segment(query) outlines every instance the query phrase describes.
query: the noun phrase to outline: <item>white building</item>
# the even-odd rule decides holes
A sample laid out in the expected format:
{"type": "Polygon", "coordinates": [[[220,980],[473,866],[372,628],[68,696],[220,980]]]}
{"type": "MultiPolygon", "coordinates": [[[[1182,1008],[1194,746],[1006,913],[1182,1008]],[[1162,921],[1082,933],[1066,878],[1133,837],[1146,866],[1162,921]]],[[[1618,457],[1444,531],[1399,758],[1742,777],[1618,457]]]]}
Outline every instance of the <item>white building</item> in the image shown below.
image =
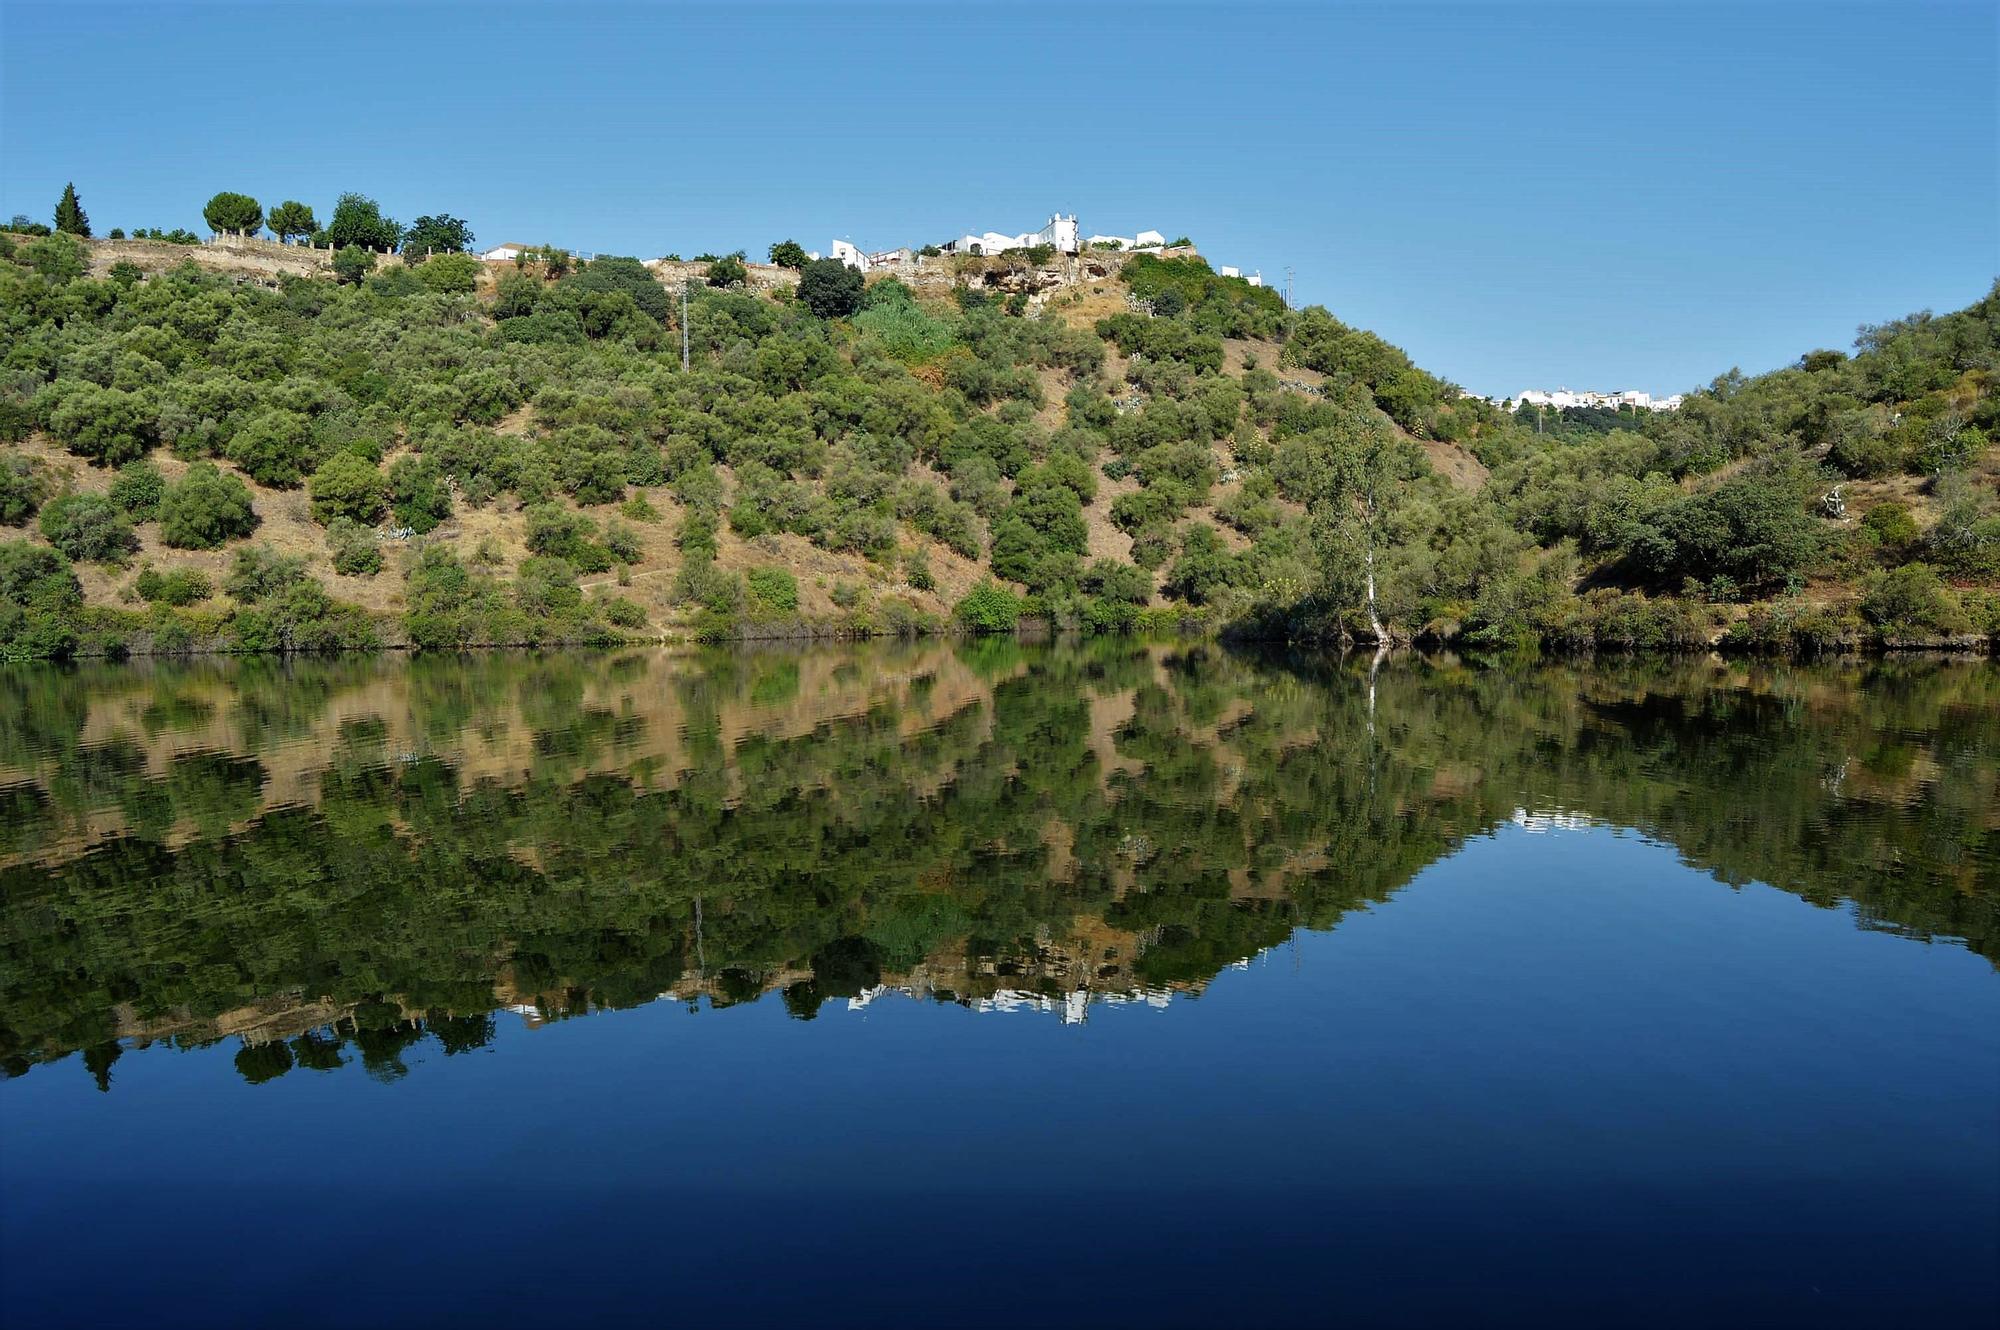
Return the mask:
{"type": "Polygon", "coordinates": [[[1046,245],[1064,253],[1075,254],[1079,248],[1079,232],[1075,215],[1054,214],[1044,226],[1035,232],[1012,235],[991,231],[977,234],[967,233],[939,247],[946,253],[993,255],[1012,249],[1025,249],[1046,245]]]}
{"type": "Polygon", "coordinates": [[[1627,390],[1610,392],[1574,391],[1565,387],[1551,390],[1522,389],[1514,400],[1520,404],[1558,409],[1597,408],[1614,410],[1629,406],[1636,410],[1670,411],[1680,408],[1685,397],[1679,394],[1656,399],[1646,392],[1627,390]]]}
{"type": "Polygon", "coordinates": [[[913,256],[913,252],[906,247],[876,252],[863,252],[850,242],[843,240],[836,240],[831,243],[829,256],[858,271],[866,272],[884,268],[892,268],[908,262],[913,256]]]}
{"type": "Polygon", "coordinates": [[[514,261],[522,254],[530,251],[535,247],[514,243],[507,243],[486,251],[480,257],[486,262],[507,262],[514,261]]]}
{"type": "Polygon", "coordinates": [[[1138,250],[1157,250],[1165,247],[1166,239],[1162,233],[1156,230],[1143,230],[1132,236],[1123,236],[1103,234],[1092,235],[1084,242],[1087,248],[1112,248],[1129,251],[1138,250]]]}

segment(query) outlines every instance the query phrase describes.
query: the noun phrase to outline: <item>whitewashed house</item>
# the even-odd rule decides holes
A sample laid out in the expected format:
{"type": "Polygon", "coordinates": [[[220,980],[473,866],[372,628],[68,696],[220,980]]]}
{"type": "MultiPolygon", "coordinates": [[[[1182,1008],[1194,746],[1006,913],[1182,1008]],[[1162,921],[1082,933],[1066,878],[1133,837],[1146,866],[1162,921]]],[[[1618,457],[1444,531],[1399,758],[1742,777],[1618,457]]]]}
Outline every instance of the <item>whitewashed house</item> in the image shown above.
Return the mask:
{"type": "Polygon", "coordinates": [[[1135,236],[1092,236],[1084,241],[1084,247],[1093,250],[1165,250],[1167,238],[1155,230],[1143,230],[1135,236]]]}
{"type": "Polygon", "coordinates": [[[945,252],[955,254],[997,254],[1010,249],[1022,249],[1045,245],[1051,246],[1060,252],[1074,254],[1079,250],[1079,231],[1075,215],[1054,214],[1044,226],[1034,232],[1013,235],[990,231],[978,234],[967,233],[939,247],[945,252]]]}
{"type": "Polygon", "coordinates": [[[481,254],[483,260],[489,262],[512,262],[524,253],[531,251],[535,247],[516,243],[509,243],[500,245],[481,254]]]}

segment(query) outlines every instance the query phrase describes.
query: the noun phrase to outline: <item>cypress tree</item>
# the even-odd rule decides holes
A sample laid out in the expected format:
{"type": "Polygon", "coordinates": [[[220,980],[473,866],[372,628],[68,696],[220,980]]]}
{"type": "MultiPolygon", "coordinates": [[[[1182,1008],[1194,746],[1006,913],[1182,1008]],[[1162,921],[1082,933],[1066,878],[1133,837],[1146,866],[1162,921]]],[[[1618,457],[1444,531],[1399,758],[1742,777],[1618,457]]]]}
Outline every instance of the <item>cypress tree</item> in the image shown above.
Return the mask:
{"type": "Polygon", "coordinates": [[[88,217],[81,207],[73,182],[67,184],[55,209],[54,222],[57,231],[87,238],[91,236],[91,232],[88,217]]]}

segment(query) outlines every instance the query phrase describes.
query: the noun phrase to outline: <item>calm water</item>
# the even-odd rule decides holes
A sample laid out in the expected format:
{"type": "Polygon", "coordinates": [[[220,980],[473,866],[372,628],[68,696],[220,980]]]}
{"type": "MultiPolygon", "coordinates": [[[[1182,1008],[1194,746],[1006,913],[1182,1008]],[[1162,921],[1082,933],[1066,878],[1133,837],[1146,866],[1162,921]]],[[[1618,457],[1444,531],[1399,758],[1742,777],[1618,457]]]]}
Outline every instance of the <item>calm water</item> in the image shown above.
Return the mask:
{"type": "Polygon", "coordinates": [[[0,1319],[16,1325],[799,1324],[1947,1324],[1983,1320],[2000,1294],[2000,667],[1927,662],[1812,668],[1687,663],[1481,671],[1441,661],[1368,664],[1177,646],[983,643],[796,651],[0,669],[0,1319]]]}

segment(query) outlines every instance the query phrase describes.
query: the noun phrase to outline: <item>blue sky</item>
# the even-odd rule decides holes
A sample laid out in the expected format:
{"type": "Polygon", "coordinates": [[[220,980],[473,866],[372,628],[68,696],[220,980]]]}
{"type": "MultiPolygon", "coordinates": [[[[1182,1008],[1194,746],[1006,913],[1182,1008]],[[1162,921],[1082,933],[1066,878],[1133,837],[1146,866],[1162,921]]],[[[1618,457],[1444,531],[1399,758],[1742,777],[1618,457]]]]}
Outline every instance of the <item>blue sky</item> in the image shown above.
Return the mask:
{"type": "Polygon", "coordinates": [[[397,218],[442,211],[469,218],[482,243],[516,240],[641,255],[764,246],[787,235],[820,250],[837,234],[874,248],[939,239],[964,229],[1031,229],[1055,209],[1078,212],[1086,230],[1187,232],[1215,262],[1260,269],[1276,285],[1292,267],[1297,297],[1399,342],[1423,365],[1483,393],[1541,386],[1682,390],[1729,368],[1769,369],[1816,345],[1848,346],[1857,323],[1971,303],[2000,269],[2000,5],[1630,4],[1391,6],[1014,5],[998,20],[947,3],[789,6],[62,4],[0,3],[0,212],[47,216],[65,180],[75,179],[95,228],[199,225],[201,202],[220,188],[329,206],[345,188],[372,193],[397,218]]]}

